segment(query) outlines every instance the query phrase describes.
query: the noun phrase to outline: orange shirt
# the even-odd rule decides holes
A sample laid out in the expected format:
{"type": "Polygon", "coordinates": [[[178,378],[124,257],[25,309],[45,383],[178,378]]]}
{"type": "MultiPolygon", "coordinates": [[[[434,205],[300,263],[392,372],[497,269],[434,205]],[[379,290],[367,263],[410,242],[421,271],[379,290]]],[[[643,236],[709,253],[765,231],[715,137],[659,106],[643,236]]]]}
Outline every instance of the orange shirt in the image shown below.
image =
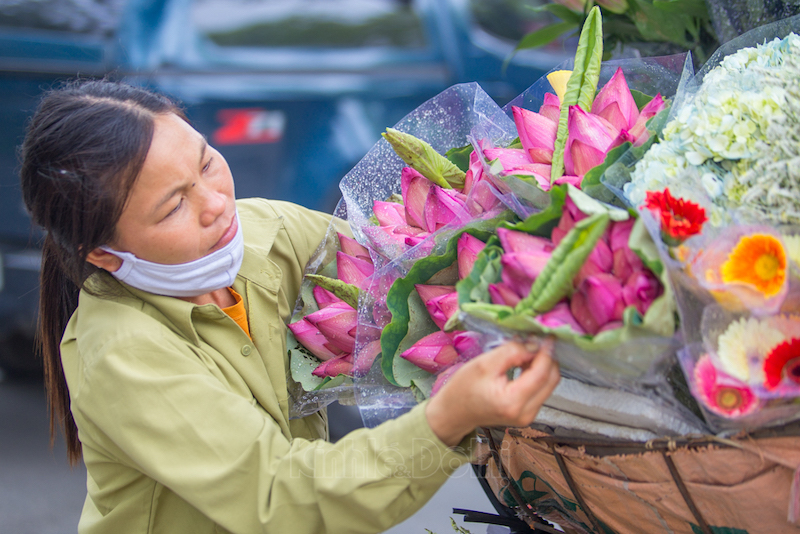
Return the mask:
{"type": "Polygon", "coordinates": [[[229,286],[228,290],[234,298],[236,302],[234,305],[221,309],[234,320],[247,335],[250,338],[250,334],[246,310],[241,296],[229,286]]]}

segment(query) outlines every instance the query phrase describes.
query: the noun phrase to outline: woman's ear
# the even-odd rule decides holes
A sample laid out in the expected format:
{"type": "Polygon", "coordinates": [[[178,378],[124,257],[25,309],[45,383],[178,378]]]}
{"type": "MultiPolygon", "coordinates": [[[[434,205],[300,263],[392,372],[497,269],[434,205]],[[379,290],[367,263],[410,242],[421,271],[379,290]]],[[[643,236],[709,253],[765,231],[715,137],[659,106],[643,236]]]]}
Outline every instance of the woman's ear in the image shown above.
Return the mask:
{"type": "Polygon", "coordinates": [[[110,272],[115,272],[122,266],[122,259],[100,248],[94,248],[87,256],[86,261],[95,266],[110,272]]]}

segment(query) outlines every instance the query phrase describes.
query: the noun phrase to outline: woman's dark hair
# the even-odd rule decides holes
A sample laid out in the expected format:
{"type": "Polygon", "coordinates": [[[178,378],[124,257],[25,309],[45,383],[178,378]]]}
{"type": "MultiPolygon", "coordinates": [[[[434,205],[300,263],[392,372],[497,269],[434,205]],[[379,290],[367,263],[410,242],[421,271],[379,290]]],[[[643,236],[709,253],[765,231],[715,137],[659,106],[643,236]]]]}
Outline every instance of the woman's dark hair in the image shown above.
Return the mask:
{"type": "Polygon", "coordinates": [[[51,444],[58,426],[63,427],[70,463],[77,463],[82,455],[75,422],[70,411],[70,401],[60,356],[60,343],[68,321],[77,306],[79,291],[96,268],[86,261],[88,252],[113,240],[115,229],[133,185],[143,165],[153,137],[154,117],[161,114],[174,113],[185,119],[183,112],[173,101],[144,89],[117,82],[92,80],[72,82],[45,95],[30,122],[20,151],[22,196],[33,221],[46,231],[43,241],[37,346],[42,353],[50,416],[51,444]]]}

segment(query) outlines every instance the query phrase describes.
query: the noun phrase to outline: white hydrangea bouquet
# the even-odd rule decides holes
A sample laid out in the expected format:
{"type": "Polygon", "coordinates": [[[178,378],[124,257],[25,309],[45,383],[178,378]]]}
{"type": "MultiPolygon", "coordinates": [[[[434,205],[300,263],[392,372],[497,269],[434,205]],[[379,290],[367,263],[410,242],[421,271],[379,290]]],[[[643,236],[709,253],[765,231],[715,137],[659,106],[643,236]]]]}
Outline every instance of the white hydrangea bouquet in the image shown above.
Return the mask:
{"type": "Polygon", "coordinates": [[[629,183],[624,186],[625,195],[634,206],[644,203],[647,192],[669,188],[673,195],[698,203],[707,210],[711,223],[718,226],[731,220],[731,209],[740,217],[772,224],[800,224],[800,184],[797,179],[797,162],[800,155],[800,36],[792,32],[783,39],[776,38],[761,45],[744,48],[727,57],[704,77],[693,97],[682,106],[662,132],[661,141],[650,149],[637,164],[629,183]]]}
{"type": "Polygon", "coordinates": [[[686,378],[712,429],[751,428],[786,423],[800,418],[800,181],[800,16],[756,29],[724,46],[697,75],[686,76],[669,118],[656,143],[643,154],[633,155],[607,171],[604,182],[628,204],[640,211],[659,243],[680,306],[684,348],[680,355],[686,378]]]}

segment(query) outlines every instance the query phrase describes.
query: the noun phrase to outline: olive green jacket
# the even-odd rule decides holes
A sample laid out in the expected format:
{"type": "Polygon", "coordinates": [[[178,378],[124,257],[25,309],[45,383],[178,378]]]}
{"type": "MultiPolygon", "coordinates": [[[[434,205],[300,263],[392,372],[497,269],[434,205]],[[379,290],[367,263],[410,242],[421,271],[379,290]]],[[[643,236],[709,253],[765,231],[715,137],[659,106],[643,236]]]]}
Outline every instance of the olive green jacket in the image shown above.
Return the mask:
{"type": "Polygon", "coordinates": [[[252,340],[216,304],[197,306],[175,298],[154,295],[126,286],[102,271],[91,283],[109,288],[100,297],[81,291],[78,309],[69,322],[60,348],[87,471],[87,495],[78,531],[85,534],[151,533],[156,534],[381,532],[418,511],[455,469],[469,460],[468,451],[451,450],[438,439],[427,424],[423,405],[377,428],[356,430],[335,444],[328,443],[325,411],[298,420],[288,419],[286,321],[290,318],[305,266],[328,229],[331,217],[283,202],[250,200],[237,202],[245,241],[244,261],[233,287],[245,300],[252,340]]]}

